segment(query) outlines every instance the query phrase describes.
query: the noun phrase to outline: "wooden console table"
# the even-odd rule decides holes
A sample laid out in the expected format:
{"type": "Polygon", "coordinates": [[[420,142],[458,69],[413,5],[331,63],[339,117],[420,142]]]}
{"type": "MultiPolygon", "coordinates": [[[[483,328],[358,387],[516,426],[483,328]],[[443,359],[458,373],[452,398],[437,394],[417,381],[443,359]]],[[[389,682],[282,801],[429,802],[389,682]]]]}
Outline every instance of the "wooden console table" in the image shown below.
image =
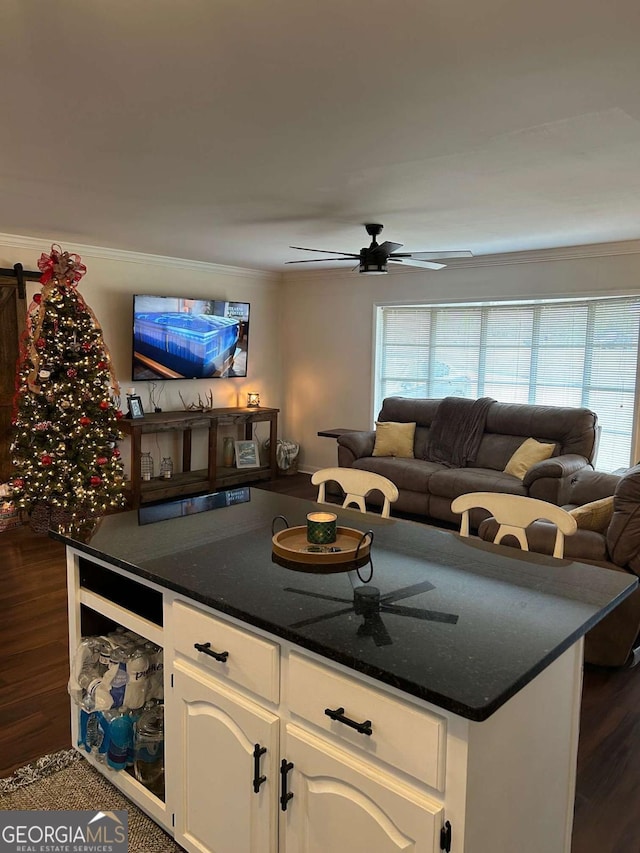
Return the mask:
{"type": "Polygon", "coordinates": [[[142,504],[174,497],[197,494],[223,487],[231,487],[253,481],[274,479],[277,475],[276,449],[278,409],[230,407],[203,412],[184,411],[151,413],[140,419],[126,419],[119,422],[123,432],[131,436],[131,506],[136,509],[142,504]],[[269,460],[262,460],[258,468],[239,469],[234,467],[217,467],[218,429],[220,425],[231,425],[243,428],[243,438],[250,441],[253,437],[253,424],[267,421],[270,426],[269,460]],[[155,478],[149,481],[143,481],[141,475],[141,445],[142,435],[169,431],[182,433],[182,471],[176,473],[169,479],[155,478]],[[193,429],[208,429],[208,457],[206,469],[191,471],[192,433],[193,429]]]}

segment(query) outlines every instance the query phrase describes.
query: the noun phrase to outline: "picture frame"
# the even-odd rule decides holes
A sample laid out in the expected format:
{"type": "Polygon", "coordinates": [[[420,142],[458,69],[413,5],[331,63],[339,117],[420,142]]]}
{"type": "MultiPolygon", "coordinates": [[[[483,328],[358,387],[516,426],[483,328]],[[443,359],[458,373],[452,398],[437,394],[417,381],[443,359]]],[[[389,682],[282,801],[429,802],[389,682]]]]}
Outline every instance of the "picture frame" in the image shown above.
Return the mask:
{"type": "Polygon", "coordinates": [[[144,418],[144,410],[140,396],[136,395],[131,395],[127,397],[128,415],[130,419],[144,418]]]}
{"type": "Polygon", "coordinates": [[[241,469],[250,468],[255,468],[260,466],[258,442],[254,440],[241,440],[235,442],[235,449],[236,467],[241,469]]]}

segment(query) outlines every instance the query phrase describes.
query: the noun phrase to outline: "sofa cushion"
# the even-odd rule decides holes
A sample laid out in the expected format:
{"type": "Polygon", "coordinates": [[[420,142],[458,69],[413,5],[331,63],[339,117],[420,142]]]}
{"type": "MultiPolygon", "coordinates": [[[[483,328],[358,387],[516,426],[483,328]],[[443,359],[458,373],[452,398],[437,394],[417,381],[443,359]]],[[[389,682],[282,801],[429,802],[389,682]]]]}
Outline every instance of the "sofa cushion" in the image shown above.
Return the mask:
{"type": "MultiPolygon", "coordinates": [[[[609,556],[607,551],[605,537],[600,533],[587,529],[581,530],[570,536],[565,536],[564,543],[564,559],[579,561],[587,560],[598,562],[609,562],[609,556]]],[[[546,521],[537,521],[527,527],[526,532],[530,552],[545,554],[551,557],[554,549],[557,527],[546,521]]],[[[499,526],[495,518],[491,517],[482,521],[478,529],[478,536],[485,541],[493,542],[499,526]]],[[[506,536],[500,544],[510,546],[520,547],[515,537],[506,536]]]]}
{"type": "Polygon", "coordinates": [[[376,422],[375,441],[372,456],[387,456],[405,458],[414,458],[414,439],[416,426],[416,422],[376,422]]]}
{"type": "Polygon", "coordinates": [[[576,520],[578,528],[581,529],[604,533],[609,525],[613,515],[614,501],[613,496],[609,496],[572,509],[569,512],[576,520]]]}
{"type": "Polygon", "coordinates": [[[522,480],[527,472],[533,465],[550,457],[553,453],[555,449],[555,444],[550,444],[542,443],[533,438],[528,438],[522,443],[509,460],[504,468],[504,472],[522,480]]]}
{"type": "Polygon", "coordinates": [[[476,468],[465,468],[461,469],[444,469],[433,472],[429,480],[429,489],[431,494],[452,499],[460,495],[478,491],[495,492],[519,495],[527,495],[526,490],[521,481],[502,472],[476,468]]]}
{"type": "Polygon", "coordinates": [[[390,480],[402,491],[406,490],[428,494],[430,490],[429,483],[434,473],[443,470],[443,466],[438,464],[416,459],[406,459],[395,457],[367,457],[356,460],[352,467],[380,474],[390,480]]]}

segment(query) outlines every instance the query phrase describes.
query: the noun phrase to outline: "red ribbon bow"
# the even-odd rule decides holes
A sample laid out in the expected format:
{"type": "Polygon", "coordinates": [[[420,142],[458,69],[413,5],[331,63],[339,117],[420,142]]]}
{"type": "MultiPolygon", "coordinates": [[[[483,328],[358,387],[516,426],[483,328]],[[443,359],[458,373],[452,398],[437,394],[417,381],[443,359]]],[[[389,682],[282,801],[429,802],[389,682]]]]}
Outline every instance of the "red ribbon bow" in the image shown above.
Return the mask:
{"type": "Polygon", "coordinates": [[[66,282],[71,285],[77,284],[86,273],[86,266],[81,261],[81,257],[74,253],[64,252],[58,244],[52,244],[50,255],[43,253],[37,263],[38,267],[42,273],[40,281],[44,286],[54,279],[66,282]]]}

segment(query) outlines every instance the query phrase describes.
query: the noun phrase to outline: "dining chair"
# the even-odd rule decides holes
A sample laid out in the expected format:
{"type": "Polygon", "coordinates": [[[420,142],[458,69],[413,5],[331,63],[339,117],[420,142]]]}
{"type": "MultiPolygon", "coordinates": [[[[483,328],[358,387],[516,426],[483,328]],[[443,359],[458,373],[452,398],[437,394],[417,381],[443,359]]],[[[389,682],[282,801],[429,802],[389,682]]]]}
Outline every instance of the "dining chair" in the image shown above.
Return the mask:
{"type": "Polygon", "coordinates": [[[575,518],[559,506],[541,500],[523,496],[485,492],[473,492],[459,496],[452,501],[451,511],[462,514],[460,536],[469,536],[469,511],[474,508],[482,508],[488,510],[499,525],[493,544],[498,544],[505,536],[510,535],[515,537],[523,550],[529,551],[526,528],[536,520],[547,520],[557,527],[553,556],[562,559],[564,552],[564,536],[574,534],[578,528],[575,518]]]}
{"type": "Polygon", "coordinates": [[[363,512],[367,512],[365,497],[371,492],[377,490],[383,495],[384,501],[381,513],[382,517],[388,518],[390,514],[390,504],[398,499],[399,493],[394,483],[383,476],[375,473],[353,468],[332,467],[318,470],[312,475],[311,483],[319,486],[317,499],[318,503],[327,503],[325,495],[326,483],[332,481],[338,483],[346,495],[342,507],[346,508],[354,504],[363,512]]]}

